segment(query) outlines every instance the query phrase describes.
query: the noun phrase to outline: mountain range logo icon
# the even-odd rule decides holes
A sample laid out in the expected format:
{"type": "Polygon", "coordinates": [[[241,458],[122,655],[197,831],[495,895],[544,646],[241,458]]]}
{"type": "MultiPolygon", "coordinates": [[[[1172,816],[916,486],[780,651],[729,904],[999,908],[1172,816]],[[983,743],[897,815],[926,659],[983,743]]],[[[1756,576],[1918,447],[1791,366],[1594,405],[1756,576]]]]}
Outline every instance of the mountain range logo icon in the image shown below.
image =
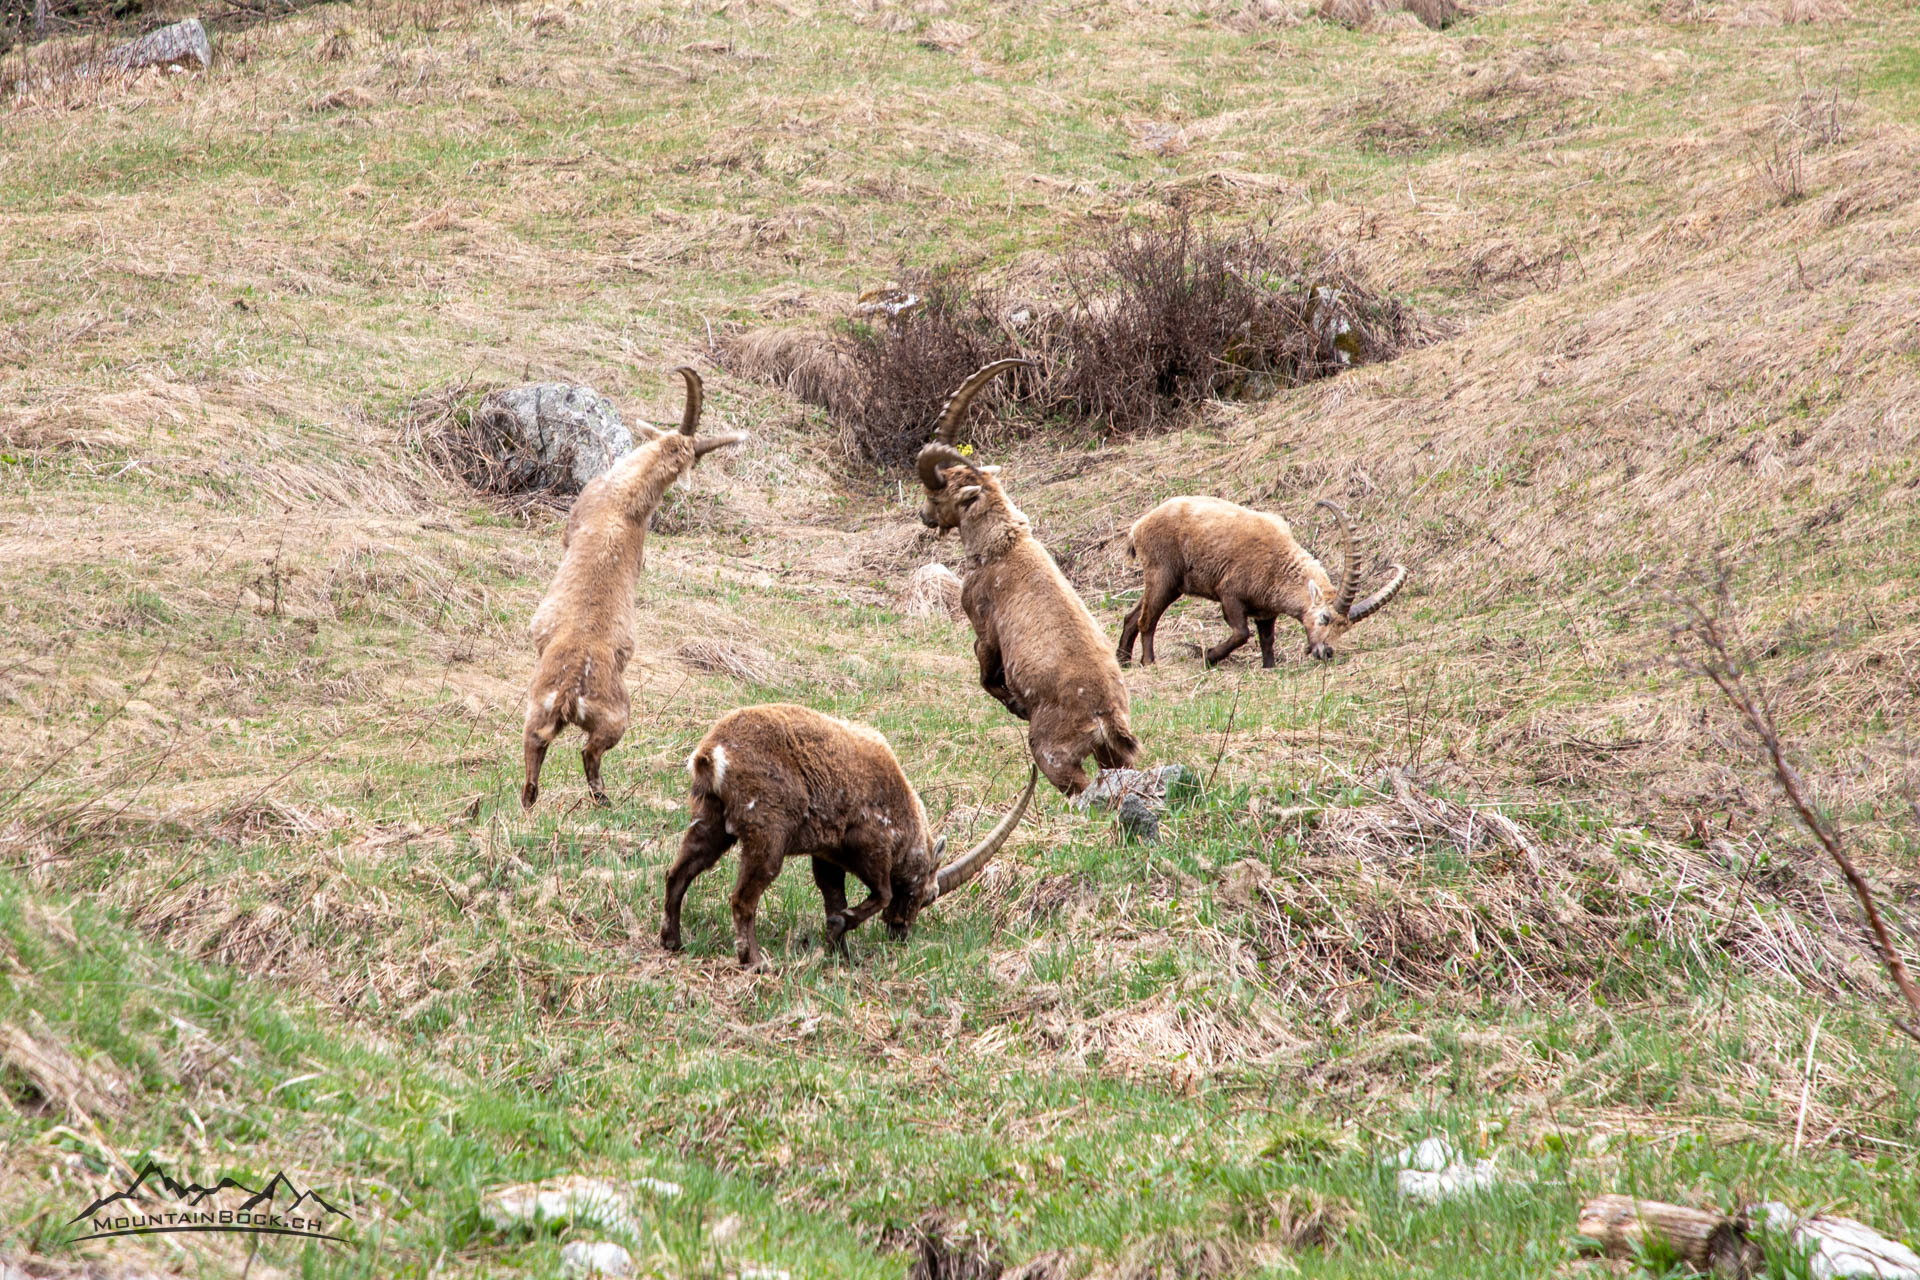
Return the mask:
{"type": "Polygon", "coordinates": [[[154,1161],[147,1161],[127,1186],[95,1200],[69,1221],[68,1226],[86,1224],[92,1229],[75,1241],[126,1235],[208,1231],[291,1235],[330,1240],[343,1239],[329,1232],[329,1219],[351,1220],[351,1216],[311,1188],[303,1188],[278,1171],[258,1190],[230,1176],[210,1185],[175,1179],[154,1161]],[[219,1199],[227,1191],[246,1197],[236,1206],[219,1199]],[[142,1201],[159,1200],[159,1208],[146,1207],[142,1201]]]}

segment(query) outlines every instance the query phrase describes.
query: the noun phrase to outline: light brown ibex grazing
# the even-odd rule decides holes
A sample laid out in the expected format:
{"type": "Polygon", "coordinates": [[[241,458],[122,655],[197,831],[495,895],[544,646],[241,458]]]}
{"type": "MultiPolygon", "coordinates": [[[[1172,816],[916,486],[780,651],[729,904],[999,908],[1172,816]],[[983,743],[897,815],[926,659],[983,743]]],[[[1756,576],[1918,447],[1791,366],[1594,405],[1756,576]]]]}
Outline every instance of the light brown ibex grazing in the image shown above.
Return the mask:
{"type": "Polygon", "coordinates": [[[975,651],[983,688],[1029,725],[1030,746],[1039,770],[1064,794],[1075,796],[1089,784],[1083,761],[1091,753],[1103,768],[1131,767],[1141,745],[1130,732],[1128,690],[1104,634],[1042,544],[1033,536],[1026,516],[1005,496],[993,468],[973,466],[952,444],[952,433],[981,387],[999,372],[1028,362],[1004,359],[984,367],[965,381],[944,410],[935,437],[918,455],[918,473],[927,492],[920,519],[940,532],[957,527],[971,559],[962,589],[962,605],[976,633],[975,651]]]}
{"type": "Polygon", "coordinates": [[[739,842],[740,869],[730,903],[738,958],[749,970],[763,967],[755,930],[757,903],[791,857],[808,856],[826,908],[826,943],[844,957],[846,934],[882,911],[893,939],[904,939],[921,909],[970,881],[1011,836],[1034,794],[1035,770],[1018,802],[983,840],[959,858],[941,865],[946,840],[933,838],[922,804],[885,739],[876,731],[795,705],[777,704],[740,708],[720,718],[689,758],[693,820],[667,873],[661,945],[672,952],[682,948],[680,910],[689,885],[739,842]],[[849,872],[869,889],[869,897],[849,910],[845,882],[849,872]]]}
{"type": "Polygon", "coordinates": [[[1117,654],[1122,665],[1130,662],[1136,634],[1140,639],[1143,665],[1155,663],[1154,634],[1162,613],[1185,594],[1217,601],[1233,634],[1204,653],[1207,666],[1217,664],[1249,640],[1248,622],[1257,628],[1263,667],[1274,667],[1274,620],[1283,615],[1297,619],[1305,630],[1307,655],[1323,661],[1334,657],[1331,641],[1390,601],[1404,584],[1407,570],[1396,564],[1387,586],[1356,603],[1362,570],[1348,518],[1338,505],[1322,500],[1341,528],[1344,548],[1343,579],[1337,593],[1322,563],[1296,541],[1285,519],[1214,498],[1189,496],[1166,500],[1135,523],[1129,532],[1129,556],[1139,561],[1145,574],[1142,600],[1125,618],[1117,654]]]}
{"type": "Polygon", "coordinates": [[[695,369],[680,366],[688,394],[679,431],[643,431],[647,440],[585,486],[574,504],[564,532],[562,563],[530,625],[538,657],[528,693],[524,734],[525,778],[521,798],[527,809],[538,799],[540,774],[547,748],[567,724],[578,726],[587,736],[581,762],[595,803],[608,803],[600,772],[601,756],[625,735],[631,709],[623,674],[636,646],[634,586],[641,567],[648,523],[667,488],[705,454],[747,439],[741,432],[697,441],[694,435],[703,404],[703,384],[695,369]]]}

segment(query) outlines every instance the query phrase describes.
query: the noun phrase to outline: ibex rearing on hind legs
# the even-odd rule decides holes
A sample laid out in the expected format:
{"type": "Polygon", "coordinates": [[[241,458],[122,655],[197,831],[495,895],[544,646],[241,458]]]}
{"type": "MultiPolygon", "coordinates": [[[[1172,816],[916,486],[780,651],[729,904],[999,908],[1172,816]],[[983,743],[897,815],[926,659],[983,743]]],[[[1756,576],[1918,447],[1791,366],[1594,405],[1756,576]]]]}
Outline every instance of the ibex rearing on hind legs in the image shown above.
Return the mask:
{"type": "Polygon", "coordinates": [[[953,447],[951,435],[979,390],[995,375],[1028,362],[1002,359],[966,378],[943,413],[934,440],[922,448],[917,467],[926,493],[920,519],[936,531],[958,528],[971,561],[962,588],[962,604],[976,634],[975,652],[983,688],[1029,726],[1030,747],[1040,771],[1066,796],[1078,795],[1089,783],[1083,760],[1091,754],[1103,768],[1131,767],[1141,746],[1130,730],[1128,691],[1104,634],[1030,527],[1027,517],[1005,495],[994,468],[976,466],[953,447]]]}
{"type": "Polygon", "coordinates": [[[1403,586],[1407,571],[1396,563],[1390,582],[1364,599],[1357,599],[1362,570],[1349,520],[1342,509],[1326,499],[1316,504],[1329,509],[1341,528],[1344,548],[1343,577],[1337,593],[1323,564],[1297,542],[1285,519],[1214,498],[1189,496],[1168,499],[1135,523],[1129,532],[1129,555],[1141,564],[1145,578],[1142,601],[1125,616],[1117,657],[1122,664],[1130,663],[1136,635],[1140,640],[1143,665],[1155,663],[1154,633],[1162,613],[1185,594],[1217,601],[1233,633],[1204,653],[1207,666],[1219,663],[1249,640],[1249,621],[1258,632],[1263,667],[1274,667],[1274,625],[1280,615],[1297,619],[1306,633],[1306,654],[1317,660],[1333,658],[1332,641],[1389,602],[1403,586]]]}
{"type": "Polygon", "coordinates": [[[636,646],[634,586],[641,567],[648,522],[667,488],[706,453],[745,441],[743,432],[697,440],[695,434],[703,403],[703,384],[696,371],[684,365],[674,370],[684,378],[688,395],[679,431],[646,431],[647,440],[582,489],[563,532],[563,560],[530,625],[538,657],[528,694],[523,738],[525,773],[521,804],[530,809],[537,800],[543,760],[552,741],[570,723],[588,734],[581,761],[595,803],[608,804],[599,769],[602,755],[619,741],[628,727],[631,708],[623,674],[636,646]]]}

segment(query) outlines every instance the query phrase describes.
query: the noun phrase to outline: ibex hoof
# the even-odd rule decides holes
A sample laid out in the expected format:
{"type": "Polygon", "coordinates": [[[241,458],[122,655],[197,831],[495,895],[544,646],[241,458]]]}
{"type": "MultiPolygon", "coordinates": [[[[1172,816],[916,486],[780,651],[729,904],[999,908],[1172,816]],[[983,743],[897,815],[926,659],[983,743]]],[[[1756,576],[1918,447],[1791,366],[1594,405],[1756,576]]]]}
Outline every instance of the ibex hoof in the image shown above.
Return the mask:
{"type": "Polygon", "coordinates": [[[677,929],[669,929],[663,928],[659,936],[660,945],[669,952],[676,952],[682,949],[682,941],[680,933],[677,929]]]}
{"type": "Polygon", "coordinates": [[[523,810],[531,810],[537,801],[539,790],[537,786],[529,785],[522,788],[521,802],[523,810]]]}

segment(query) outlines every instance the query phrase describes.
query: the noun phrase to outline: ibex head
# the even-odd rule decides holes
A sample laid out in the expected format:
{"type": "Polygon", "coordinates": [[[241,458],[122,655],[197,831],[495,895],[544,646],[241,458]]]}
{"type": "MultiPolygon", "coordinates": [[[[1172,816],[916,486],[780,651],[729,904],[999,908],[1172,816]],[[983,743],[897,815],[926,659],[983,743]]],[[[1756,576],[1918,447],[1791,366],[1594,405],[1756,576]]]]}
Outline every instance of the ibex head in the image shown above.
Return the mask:
{"type": "Polygon", "coordinates": [[[686,384],[686,397],[682,421],[677,435],[692,444],[692,456],[695,461],[713,451],[739,444],[748,438],[747,433],[731,433],[699,439],[694,438],[704,403],[704,384],[699,374],[691,366],[677,366],[673,371],[681,375],[686,384]]]}
{"type": "Polygon", "coordinates": [[[976,845],[951,862],[942,863],[946,844],[945,836],[928,838],[926,860],[907,870],[906,883],[895,883],[892,898],[883,914],[891,939],[905,940],[920,911],[941,897],[970,882],[1005,844],[1021,820],[1034,794],[1039,770],[1031,766],[1028,783],[1015,807],[976,845]]]}
{"type": "MultiPolygon", "coordinates": [[[[926,493],[920,515],[923,525],[941,532],[959,527],[961,510],[942,473],[945,468],[956,465],[975,465],[956,447],[955,436],[973,401],[993,378],[1010,369],[1031,366],[1032,362],[1017,358],[1007,358],[990,363],[970,375],[953,394],[943,408],[932,439],[919,453],[917,461],[918,474],[926,493]]],[[[979,467],[982,471],[990,473],[998,468],[979,467]]]]}
{"type": "Polygon", "coordinates": [[[1362,569],[1350,523],[1344,511],[1333,502],[1323,499],[1316,504],[1330,511],[1341,528],[1343,539],[1343,574],[1337,594],[1330,601],[1318,581],[1310,579],[1308,585],[1309,605],[1301,620],[1306,632],[1308,656],[1318,660],[1330,660],[1335,655],[1331,644],[1350,627],[1371,615],[1391,600],[1403,586],[1407,571],[1402,565],[1393,564],[1393,577],[1384,587],[1363,599],[1357,599],[1362,569]]]}

